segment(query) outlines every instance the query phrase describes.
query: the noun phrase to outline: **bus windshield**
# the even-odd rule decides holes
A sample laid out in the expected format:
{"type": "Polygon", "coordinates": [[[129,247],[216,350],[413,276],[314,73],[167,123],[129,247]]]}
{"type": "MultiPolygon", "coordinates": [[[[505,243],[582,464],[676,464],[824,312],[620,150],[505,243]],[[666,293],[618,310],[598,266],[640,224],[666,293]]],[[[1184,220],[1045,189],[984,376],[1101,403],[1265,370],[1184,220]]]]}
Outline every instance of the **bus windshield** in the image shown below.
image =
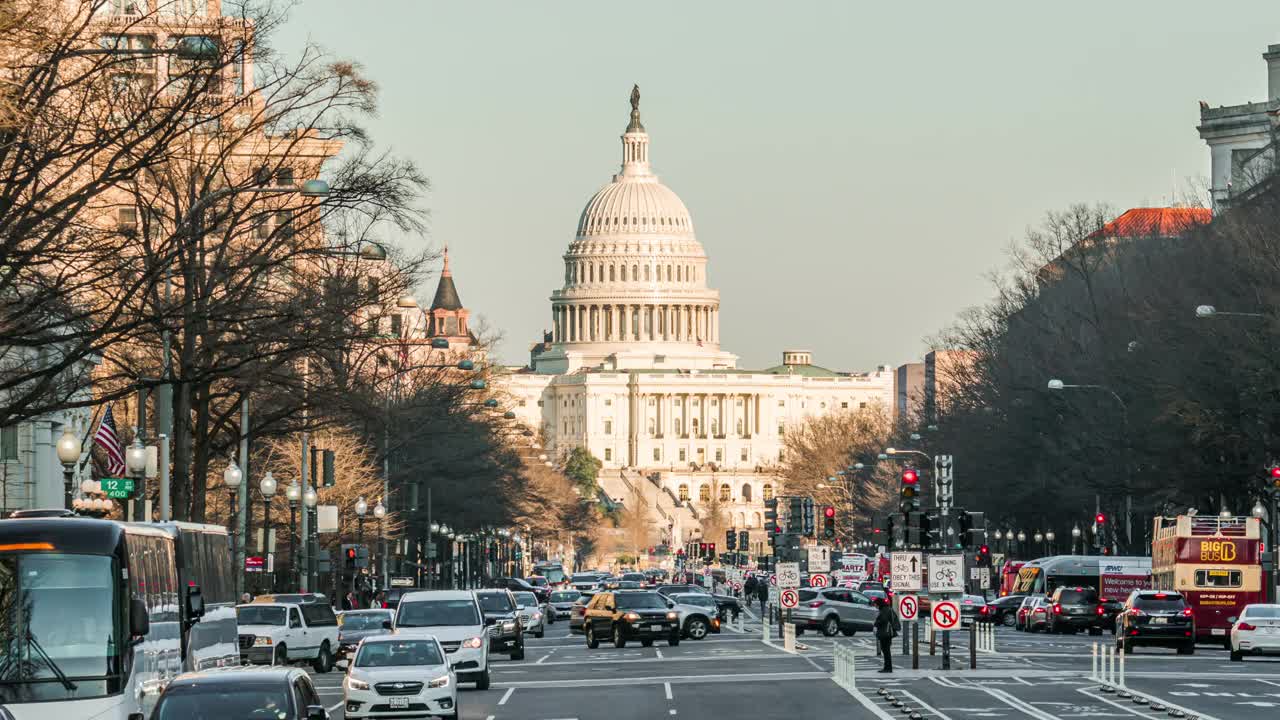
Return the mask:
{"type": "Polygon", "coordinates": [[[565,581],[566,577],[562,565],[536,565],[533,569],[533,574],[545,577],[548,583],[553,584],[559,584],[565,581]]]}
{"type": "Polygon", "coordinates": [[[0,704],[97,697],[120,692],[123,623],[119,587],[113,580],[119,575],[110,556],[44,553],[0,554],[0,704]]]}

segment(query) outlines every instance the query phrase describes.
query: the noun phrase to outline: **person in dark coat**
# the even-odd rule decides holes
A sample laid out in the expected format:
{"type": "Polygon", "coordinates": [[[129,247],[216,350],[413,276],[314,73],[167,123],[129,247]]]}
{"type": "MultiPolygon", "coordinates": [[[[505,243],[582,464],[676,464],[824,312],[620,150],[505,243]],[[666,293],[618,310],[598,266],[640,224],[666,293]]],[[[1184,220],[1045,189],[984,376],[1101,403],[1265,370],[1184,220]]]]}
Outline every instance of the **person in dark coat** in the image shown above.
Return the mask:
{"type": "Polygon", "coordinates": [[[874,629],[884,663],[880,673],[892,673],[892,640],[899,634],[901,627],[899,619],[887,600],[883,598],[877,598],[876,601],[879,608],[877,617],[874,623],[874,629]]]}
{"type": "Polygon", "coordinates": [[[756,595],[760,604],[760,612],[762,621],[765,621],[766,605],[769,595],[769,582],[762,580],[757,583],[756,590],[756,595]]]}
{"type": "Polygon", "coordinates": [[[743,596],[749,602],[751,598],[755,596],[756,585],[757,581],[755,576],[749,576],[743,586],[743,596]]]}

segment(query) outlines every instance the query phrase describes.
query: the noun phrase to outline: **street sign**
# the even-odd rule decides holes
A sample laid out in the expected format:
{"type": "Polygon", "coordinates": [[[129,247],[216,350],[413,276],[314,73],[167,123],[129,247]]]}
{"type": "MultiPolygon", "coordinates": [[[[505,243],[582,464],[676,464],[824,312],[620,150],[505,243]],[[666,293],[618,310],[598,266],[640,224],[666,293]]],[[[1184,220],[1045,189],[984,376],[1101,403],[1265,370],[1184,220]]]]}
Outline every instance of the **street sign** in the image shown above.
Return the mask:
{"type": "Polygon", "coordinates": [[[411,576],[394,576],[390,578],[390,587],[413,587],[415,579],[411,576]]]}
{"type": "Polygon", "coordinates": [[[825,573],[830,571],[830,548],[826,546],[817,545],[808,547],[808,570],[812,573],[825,573]]]}
{"type": "Polygon", "coordinates": [[[894,552],[891,556],[891,579],[892,589],[896,592],[916,591],[921,589],[922,552],[894,552]]]}
{"type": "Polygon", "coordinates": [[[790,562],[788,563],[777,563],[777,585],[783,589],[800,587],[800,578],[799,563],[790,562]]]}
{"type": "Polygon", "coordinates": [[[769,585],[776,587],[778,582],[776,573],[769,576],[769,585]]]}
{"type": "Polygon", "coordinates": [[[102,478],[100,482],[102,490],[108,498],[119,499],[127,499],[131,497],[135,489],[135,480],[131,478],[102,478]]]}
{"type": "Polygon", "coordinates": [[[931,614],[932,623],[935,628],[941,630],[950,630],[959,626],[960,622],[960,611],[958,605],[954,601],[946,600],[933,602],[931,614]]]}
{"type": "Polygon", "coordinates": [[[983,567],[979,569],[978,581],[980,589],[991,589],[990,586],[991,577],[989,568],[983,567]]]}
{"type": "Polygon", "coordinates": [[[735,592],[739,592],[742,588],[742,584],[736,581],[732,583],[732,587],[735,592]]]}
{"type": "Polygon", "coordinates": [[[898,612],[902,620],[915,620],[918,615],[918,599],[915,595],[909,594],[903,594],[898,596],[898,612]]]}
{"type": "Polygon", "coordinates": [[[828,587],[829,581],[826,575],[822,574],[814,574],[810,576],[810,586],[816,588],[828,587]]]}
{"type": "Polygon", "coordinates": [[[263,572],[265,565],[265,559],[260,556],[247,556],[245,559],[245,572],[263,572]]]}
{"type": "Polygon", "coordinates": [[[780,603],[783,608],[793,608],[797,607],[799,601],[798,592],[796,589],[790,588],[782,590],[780,594],[780,603]]]}
{"type": "Polygon", "coordinates": [[[929,560],[929,593],[961,593],[964,589],[964,557],[960,555],[930,555],[929,560]]]}

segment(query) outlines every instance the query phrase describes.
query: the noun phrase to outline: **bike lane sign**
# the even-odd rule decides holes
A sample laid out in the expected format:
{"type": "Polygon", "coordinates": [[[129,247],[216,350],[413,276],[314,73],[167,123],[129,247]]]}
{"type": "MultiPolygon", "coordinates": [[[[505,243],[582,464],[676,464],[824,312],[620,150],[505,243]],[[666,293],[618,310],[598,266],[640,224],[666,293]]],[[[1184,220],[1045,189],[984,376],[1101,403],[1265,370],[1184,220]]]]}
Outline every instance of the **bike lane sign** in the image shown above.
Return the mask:
{"type": "Polygon", "coordinates": [[[931,555],[928,560],[928,568],[929,590],[930,594],[941,593],[962,593],[964,589],[964,555],[931,555]]]}

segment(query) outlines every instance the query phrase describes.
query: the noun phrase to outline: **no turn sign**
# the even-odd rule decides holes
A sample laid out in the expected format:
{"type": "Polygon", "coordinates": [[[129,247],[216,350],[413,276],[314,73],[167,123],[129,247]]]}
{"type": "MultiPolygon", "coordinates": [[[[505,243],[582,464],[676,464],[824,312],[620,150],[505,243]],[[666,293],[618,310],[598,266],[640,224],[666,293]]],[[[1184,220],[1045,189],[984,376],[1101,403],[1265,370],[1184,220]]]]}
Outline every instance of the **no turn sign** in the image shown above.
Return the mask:
{"type": "Polygon", "coordinates": [[[735,592],[741,591],[742,587],[742,583],[736,581],[732,583],[732,587],[735,592]]]}
{"type": "Polygon", "coordinates": [[[898,609],[899,615],[902,620],[915,620],[918,615],[918,600],[917,596],[909,594],[905,594],[898,597],[898,609]]]}
{"type": "Polygon", "coordinates": [[[816,588],[828,587],[829,582],[827,576],[822,574],[815,574],[810,577],[810,586],[816,588]]]}
{"type": "Polygon", "coordinates": [[[799,600],[798,595],[798,591],[794,589],[788,588],[781,591],[780,596],[780,603],[783,608],[793,608],[797,607],[799,600]]]}
{"type": "Polygon", "coordinates": [[[949,630],[958,627],[960,623],[960,611],[958,605],[954,601],[946,600],[942,600],[932,604],[932,608],[931,617],[933,626],[937,629],[944,630],[949,630]]]}

